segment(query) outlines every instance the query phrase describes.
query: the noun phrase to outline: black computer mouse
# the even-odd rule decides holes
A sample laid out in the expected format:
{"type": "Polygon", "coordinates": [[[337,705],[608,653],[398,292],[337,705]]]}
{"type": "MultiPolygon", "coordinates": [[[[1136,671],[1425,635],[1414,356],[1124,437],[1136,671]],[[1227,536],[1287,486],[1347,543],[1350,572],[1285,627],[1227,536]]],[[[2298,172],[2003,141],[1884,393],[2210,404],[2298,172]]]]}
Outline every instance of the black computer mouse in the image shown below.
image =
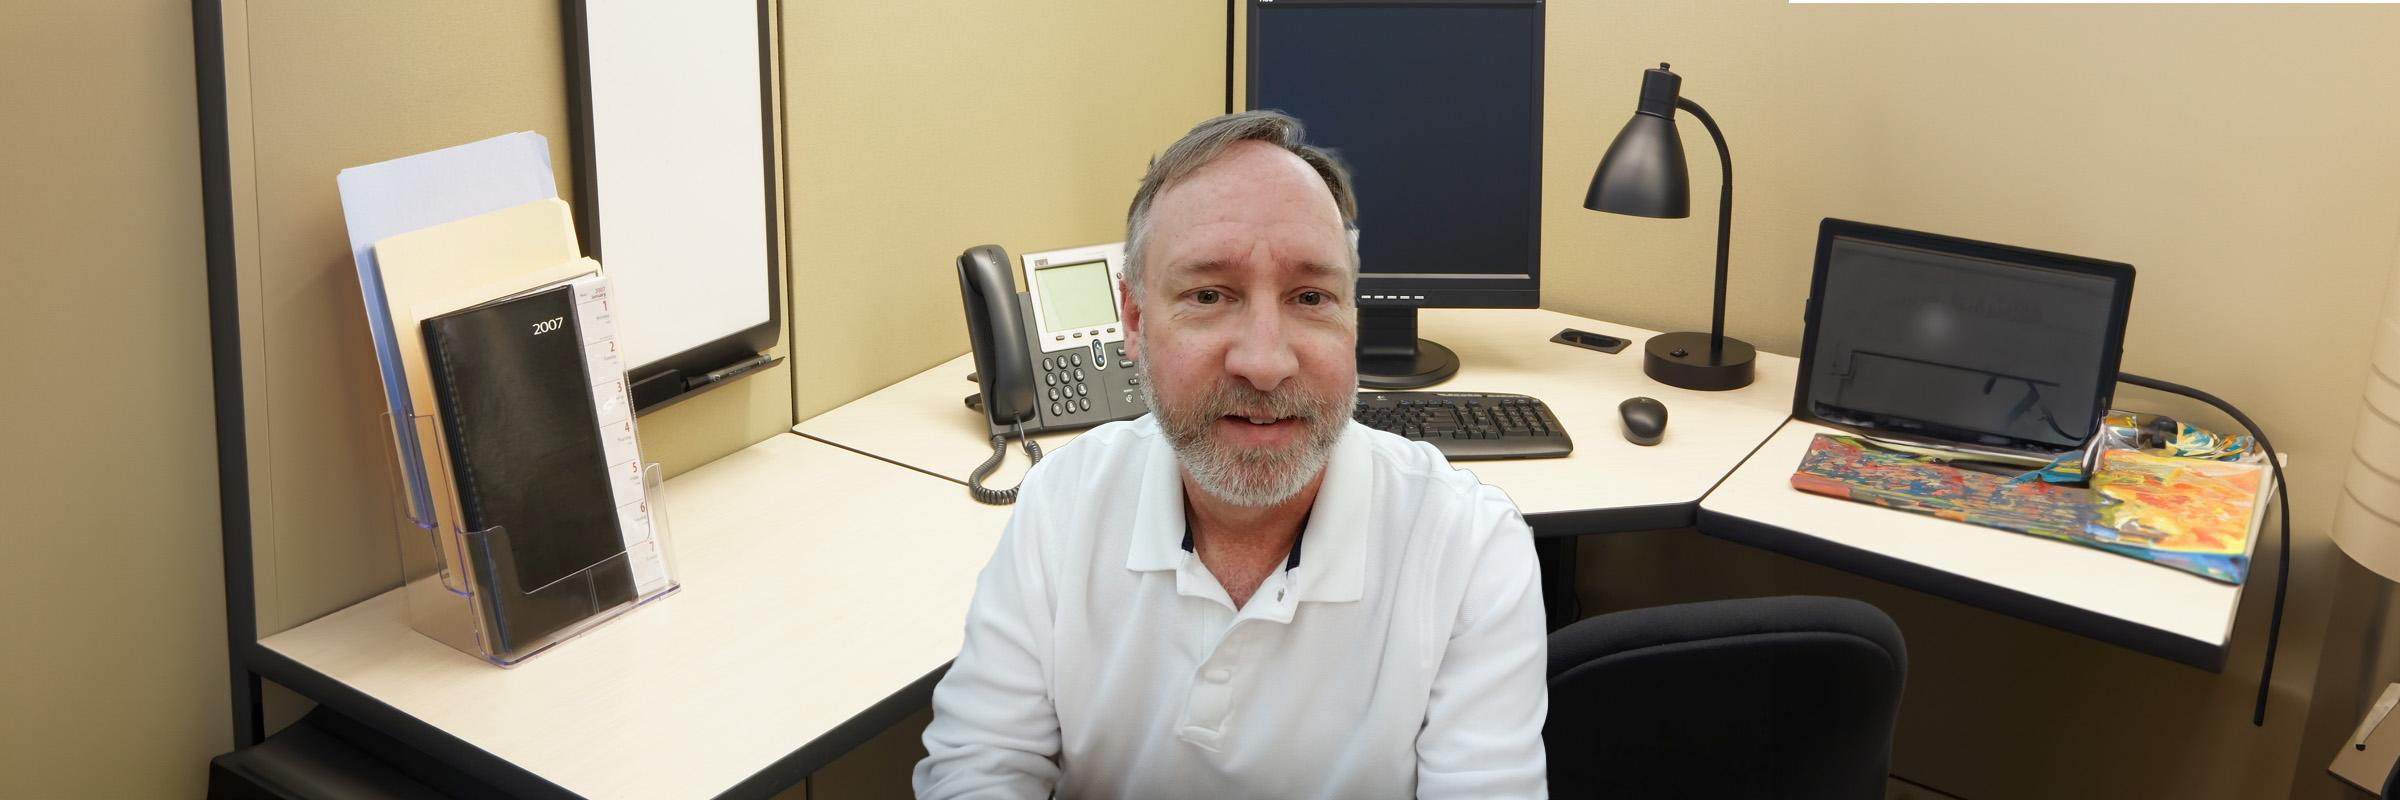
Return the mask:
{"type": "Polygon", "coordinates": [[[1633,397],[1619,404],[1623,434],[1628,441],[1637,445],[1649,446],[1658,444],[1661,440],[1668,421],[1668,410],[1660,401],[1647,397],[1633,397]]]}

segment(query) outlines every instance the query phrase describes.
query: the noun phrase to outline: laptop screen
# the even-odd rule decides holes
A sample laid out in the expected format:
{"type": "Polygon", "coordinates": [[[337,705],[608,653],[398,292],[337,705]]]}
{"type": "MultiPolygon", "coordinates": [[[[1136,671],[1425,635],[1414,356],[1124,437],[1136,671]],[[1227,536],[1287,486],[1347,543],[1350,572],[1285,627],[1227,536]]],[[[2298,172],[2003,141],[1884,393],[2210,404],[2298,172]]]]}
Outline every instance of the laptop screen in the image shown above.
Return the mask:
{"type": "Polygon", "coordinates": [[[2112,396],[2133,272],[2127,265],[1828,219],[1821,231],[1796,416],[1852,427],[2032,453],[2056,453],[2081,447],[2094,431],[2112,396]]]}

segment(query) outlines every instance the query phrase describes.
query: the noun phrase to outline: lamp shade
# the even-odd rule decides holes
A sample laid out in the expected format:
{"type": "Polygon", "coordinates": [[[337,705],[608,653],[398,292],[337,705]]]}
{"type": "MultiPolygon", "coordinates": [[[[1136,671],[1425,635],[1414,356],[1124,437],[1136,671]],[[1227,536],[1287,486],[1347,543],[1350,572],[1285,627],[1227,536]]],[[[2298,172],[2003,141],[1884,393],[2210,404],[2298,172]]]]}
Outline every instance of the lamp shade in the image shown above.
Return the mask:
{"type": "Polygon", "coordinates": [[[2400,270],[2396,270],[2379,320],[2375,328],[2363,401],[2350,452],[2350,460],[2332,525],[2332,537],[2350,558],[2390,580],[2400,581],[2400,270]]]}
{"type": "Polygon", "coordinates": [[[1590,184],[1584,204],[1586,208],[1597,211],[1656,218],[1687,218],[1690,214],[1690,193],[1687,163],[1682,143],[1672,118],[1641,111],[1632,116],[1605,153],[1590,184]]]}

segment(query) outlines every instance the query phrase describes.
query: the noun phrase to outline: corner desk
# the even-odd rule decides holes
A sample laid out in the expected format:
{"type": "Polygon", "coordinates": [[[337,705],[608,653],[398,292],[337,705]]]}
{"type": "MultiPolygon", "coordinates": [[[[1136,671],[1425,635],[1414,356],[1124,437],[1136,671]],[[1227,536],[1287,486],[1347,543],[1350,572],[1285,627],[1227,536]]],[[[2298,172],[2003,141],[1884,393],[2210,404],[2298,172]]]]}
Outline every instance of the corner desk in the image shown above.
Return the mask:
{"type": "MultiPolygon", "coordinates": [[[[1655,332],[1546,310],[1432,309],[1420,312],[1420,336],[1452,347],[1463,364],[1457,375],[1433,389],[1522,393],[1544,400],[1572,437],[1576,449],[1567,458],[1461,462],[1457,465],[1507,493],[1526,515],[1544,557],[1544,594],[1555,628],[1574,619],[1573,541],[1581,535],[1691,527],[1699,532],[1891,583],[2213,671],[2221,670],[2242,588],[2076,545],[1799,492],[1788,481],[1814,434],[1831,430],[1790,418],[1798,365],[1795,358],[1761,352],[1753,385],[1724,393],[1684,390],[1651,381],[1641,370],[1640,344],[1655,332]],[[1665,437],[1656,447],[1633,446],[1622,437],[1616,405],[1634,395],[1658,398],[1670,411],[1665,437]],[[1633,344],[1615,355],[1553,343],[1548,338],[1567,327],[1628,338],[1633,344]]],[[[959,483],[991,453],[981,417],[962,403],[975,389],[971,356],[962,356],[795,426],[803,436],[959,483]]],[[[1013,486],[1028,464],[1014,445],[991,485],[1013,486]]],[[[1072,440],[1073,431],[1035,436],[1048,453],[1072,440]]],[[[2252,519],[2252,553],[2269,505],[2260,502],[2252,519]]],[[[973,503],[961,487],[953,502],[973,503]]]]}
{"type": "MultiPolygon", "coordinates": [[[[1544,595],[1553,630],[1577,618],[1573,576],[1576,535],[1692,526],[1701,499],[1787,418],[1797,360],[1761,352],[1754,385],[1732,392],[1690,391],[1653,382],[1642,373],[1640,345],[1652,332],[1545,310],[1445,309],[1421,311],[1419,336],[1453,348],[1463,364],[1457,375],[1431,389],[1527,394],[1545,402],[1573,440],[1574,451],[1564,458],[1459,462],[1459,466],[1510,495],[1535,531],[1544,567],[1544,595]],[[1666,404],[1670,418],[1661,444],[1645,447],[1629,443],[1621,433],[1617,404],[1634,396],[1650,396],[1666,404]],[[1614,355],[1547,341],[1568,327],[1627,338],[1634,343],[1614,355]]],[[[964,407],[963,398],[977,391],[971,354],[962,356],[799,424],[794,430],[804,436],[960,483],[991,453],[983,417],[964,407]]],[[[1014,486],[1029,464],[1013,442],[1003,468],[986,486],[1014,486]]],[[[1046,454],[1068,444],[1076,431],[1036,435],[1046,454]]],[[[956,501],[973,502],[961,488],[956,501]]]]}
{"type": "MultiPolygon", "coordinates": [[[[975,504],[963,486],[968,471],[990,454],[982,423],[960,400],[975,389],[962,356],[666,483],[681,590],[505,671],[459,653],[408,628],[398,589],[262,640],[259,673],[516,796],[605,798],[771,797],[921,707],[959,646],[975,578],[995,546],[1009,509],[975,504]]],[[[1651,332],[1537,309],[1425,311],[1420,332],[1457,350],[1465,366],[1443,389],[1528,393],[1547,402],[1577,444],[1574,455],[1558,459],[1462,463],[1512,497],[1552,550],[1584,534],[1685,527],[2212,670],[2221,667],[2241,589],[2073,545],[1799,493],[1787,481],[1813,428],[1787,419],[1797,362],[1762,352],[1754,386],[1723,393],[1685,392],[1644,378],[1637,345],[1651,332]],[[1619,435],[1615,404],[1636,394],[1658,398],[1671,410],[1665,441],[1644,449],[1619,435]],[[1547,342],[1563,326],[1622,336],[1638,343],[1616,355],[1547,342]]],[[[1011,484],[1025,469],[1019,453],[995,482],[1011,484]]],[[[1572,594],[1572,567],[1545,579],[1572,594]]],[[[1071,433],[1041,437],[1046,446],[1067,446],[1071,433]]]]}

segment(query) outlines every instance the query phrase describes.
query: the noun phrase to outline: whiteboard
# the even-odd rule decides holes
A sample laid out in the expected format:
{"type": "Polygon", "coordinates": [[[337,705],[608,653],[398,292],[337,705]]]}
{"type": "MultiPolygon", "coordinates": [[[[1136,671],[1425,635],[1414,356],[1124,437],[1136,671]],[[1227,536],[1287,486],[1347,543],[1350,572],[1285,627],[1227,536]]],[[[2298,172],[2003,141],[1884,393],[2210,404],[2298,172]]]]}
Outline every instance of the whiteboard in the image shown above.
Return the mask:
{"type": "Polygon", "coordinates": [[[689,378],[751,356],[774,344],[777,325],[774,189],[765,4],[754,0],[570,0],[572,62],[577,100],[578,212],[587,253],[598,258],[616,289],[614,309],[623,354],[636,383],[672,368],[689,378]]]}

